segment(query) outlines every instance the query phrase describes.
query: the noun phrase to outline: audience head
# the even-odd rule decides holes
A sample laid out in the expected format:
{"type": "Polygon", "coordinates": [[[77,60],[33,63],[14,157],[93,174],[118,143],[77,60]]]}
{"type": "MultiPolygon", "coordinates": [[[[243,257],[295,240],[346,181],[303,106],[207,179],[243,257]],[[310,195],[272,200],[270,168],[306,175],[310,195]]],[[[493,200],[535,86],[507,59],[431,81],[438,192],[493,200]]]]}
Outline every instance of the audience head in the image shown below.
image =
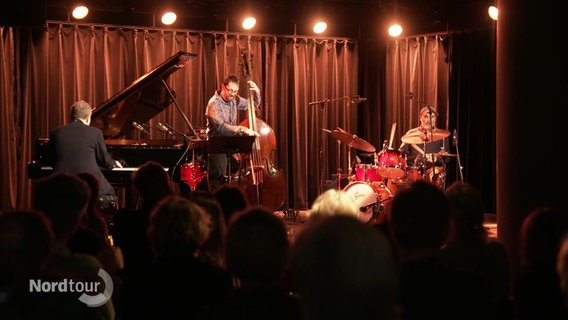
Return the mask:
{"type": "Polygon", "coordinates": [[[446,190],[446,194],[450,204],[450,241],[461,241],[478,240],[485,241],[488,236],[487,231],[483,225],[484,219],[484,212],[483,199],[480,191],[472,185],[466,182],[456,181],[449,186],[446,190]]]}
{"type": "Polygon", "coordinates": [[[560,288],[564,298],[564,303],[568,308],[568,231],[562,238],[559,248],[556,264],[556,269],[560,283],[560,288]]]}
{"type": "Polygon", "coordinates": [[[92,208],[96,208],[98,207],[99,195],[99,183],[97,179],[92,173],[86,172],[82,172],[77,174],[77,176],[85,181],[88,185],[90,189],[91,193],[91,197],[89,201],[88,207],[92,208]]]}
{"type": "Polygon", "coordinates": [[[56,240],[65,242],[73,235],[79,226],[81,220],[86,211],[91,194],[90,189],[86,182],[75,175],[60,173],[55,173],[39,180],[34,190],[33,199],[33,207],[39,211],[43,212],[50,220],[52,225],[56,240]]]}
{"type": "Polygon", "coordinates": [[[216,266],[224,268],[224,249],[227,230],[225,219],[221,205],[213,193],[206,191],[196,190],[185,195],[187,198],[193,201],[205,209],[210,214],[212,219],[211,224],[211,233],[208,239],[202,247],[200,254],[200,258],[204,261],[216,266]]]}
{"type": "Polygon", "coordinates": [[[197,255],[199,249],[209,237],[211,228],[211,217],[203,208],[187,198],[175,195],[171,195],[161,200],[152,210],[148,230],[149,243],[157,256],[185,256],[189,254],[197,255]]]}
{"type": "Polygon", "coordinates": [[[521,246],[521,266],[526,269],[531,270],[536,270],[548,272],[554,271],[556,260],[562,237],[568,230],[568,212],[556,207],[539,207],[532,210],[524,219],[521,228],[521,246]]]}
{"type": "Polygon", "coordinates": [[[384,234],[369,225],[362,222],[355,217],[346,215],[324,216],[309,223],[297,237],[292,253],[292,275],[293,283],[305,307],[308,318],[313,320],[326,319],[393,319],[397,313],[398,281],[395,264],[389,241],[384,234]]]}
{"type": "Polygon", "coordinates": [[[275,283],[281,279],[288,265],[289,253],[289,244],[286,229],[284,222],[269,209],[259,206],[254,206],[235,215],[233,220],[229,226],[227,237],[226,260],[228,270],[243,283],[275,283]]]}
{"type": "Polygon", "coordinates": [[[51,253],[54,237],[51,228],[51,224],[45,215],[39,212],[31,210],[16,210],[0,214],[0,291],[9,291],[16,288],[12,287],[25,284],[20,281],[26,281],[40,273],[51,253]]]}
{"type": "Polygon", "coordinates": [[[228,224],[233,214],[239,211],[243,210],[247,208],[249,204],[243,190],[239,187],[235,185],[227,184],[222,184],[213,191],[214,195],[216,196],[220,203],[225,216],[225,220],[228,224]]]}
{"type": "Polygon", "coordinates": [[[147,161],[147,162],[139,166],[137,170],[132,173],[132,182],[145,204],[151,206],[166,196],[173,194],[173,191],[170,178],[162,165],[154,161],[147,161]]]}
{"type": "Polygon", "coordinates": [[[433,254],[445,243],[449,230],[449,225],[450,211],[449,202],[444,192],[434,184],[424,180],[418,180],[409,184],[407,188],[401,190],[395,195],[388,208],[387,217],[387,221],[389,233],[393,241],[398,257],[403,252],[407,253],[407,258],[418,255],[422,257],[433,254]]]}
{"type": "Polygon", "coordinates": [[[358,207],[351,196],[342,190],[332,189],[328,189],[317,197],[312,205],[310,213],[310,219],[323,216],[336,215],[348,215],[350,216],[359,217],[360,212],[358,207]]]}

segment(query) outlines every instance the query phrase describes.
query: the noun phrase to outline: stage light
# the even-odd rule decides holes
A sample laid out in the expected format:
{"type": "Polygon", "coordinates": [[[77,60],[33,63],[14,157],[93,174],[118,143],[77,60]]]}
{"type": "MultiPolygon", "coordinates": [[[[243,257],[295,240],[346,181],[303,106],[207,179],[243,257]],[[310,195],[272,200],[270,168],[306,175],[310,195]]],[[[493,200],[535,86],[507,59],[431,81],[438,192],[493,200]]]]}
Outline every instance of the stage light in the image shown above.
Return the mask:
{"type": "Polygon", "coordinates": [[[401,35],[403,30],[402,26],[398,24],[393,24],[389,27],[388,32],[388,34],[392,37],[397,37],[401,35]]]}
{"type": "Polygon", "coordinates": [[[256,24],[256,19],[253,17],[248,17],[244,19],[242,23],[242,27],[246,30],[249,30],[253,28],[256,24]]]}
{"type": "Polygon", "coordinates": [[[173,24],[176,20],[177,19],[177,15],[173,12],[170,11],[163,14],[161,20],[164,25],[169,25],[173,24]]]}
{"type": "Polygon", "coordinates": [[[327,27],[327,23],[322,21],[315,23],[313,29],[313,30],[316,34],[320,34],[326,31],[327,27]]]}
{"type": "Polygon", "coordinates": [[[488,13],[489,17],[495,21],[499,20],[498,19],[498,8],[494,6],[490,6],[488,9],[488,13]]]}
{"type": "Polygon", "coordinates": [[[88,15],[89,11],[89,10],[86,6],[80,5],[73,9],[72,14],[73,18],[77,19],[79,20],[84,18],[88,15]]]}

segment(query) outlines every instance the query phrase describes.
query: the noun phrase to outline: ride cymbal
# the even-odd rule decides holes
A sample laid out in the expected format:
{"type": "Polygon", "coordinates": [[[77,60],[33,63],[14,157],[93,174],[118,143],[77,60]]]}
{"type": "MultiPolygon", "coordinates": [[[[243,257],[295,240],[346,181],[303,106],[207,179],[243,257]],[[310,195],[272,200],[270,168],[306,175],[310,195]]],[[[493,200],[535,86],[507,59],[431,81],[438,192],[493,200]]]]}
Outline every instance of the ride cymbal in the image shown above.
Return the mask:
{"type": "Polygon", "coordinates": [[[353,148],[367,152],[374,152],[376,151],[375,147],[368,142],[342,129],[332,130],[322,129],[336,139],[349,146],[353,148]]]}
{"type": "Polygon", "coordinates": [[[451,132],[444,130],[435,128],[433,132],[431,131],[421,132],[423,131],[418,131],[407,134],[401,137],[402,142],[409,144],[419,144],[431,142],[440,140],[445,138],[449,136],[451,132]]]}

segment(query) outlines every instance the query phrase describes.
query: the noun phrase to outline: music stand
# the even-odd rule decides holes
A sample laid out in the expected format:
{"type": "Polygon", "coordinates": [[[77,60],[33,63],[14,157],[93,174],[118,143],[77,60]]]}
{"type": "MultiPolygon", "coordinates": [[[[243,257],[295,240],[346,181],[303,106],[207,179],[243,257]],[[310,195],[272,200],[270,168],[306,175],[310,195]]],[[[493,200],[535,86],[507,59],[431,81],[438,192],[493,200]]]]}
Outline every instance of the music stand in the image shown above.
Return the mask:
{"type": "Polygon", "coordinates": [[[231,163],[230,158],[232,154],[237,153],[252,153],[252,145],[257,137],[251,136],[246,135],[244,136],[215,136],[209,137],[208,154],[219,154],[223,153],[226,154],[228,162],[227,173],[230,184],[231,181],[231,163]]]}

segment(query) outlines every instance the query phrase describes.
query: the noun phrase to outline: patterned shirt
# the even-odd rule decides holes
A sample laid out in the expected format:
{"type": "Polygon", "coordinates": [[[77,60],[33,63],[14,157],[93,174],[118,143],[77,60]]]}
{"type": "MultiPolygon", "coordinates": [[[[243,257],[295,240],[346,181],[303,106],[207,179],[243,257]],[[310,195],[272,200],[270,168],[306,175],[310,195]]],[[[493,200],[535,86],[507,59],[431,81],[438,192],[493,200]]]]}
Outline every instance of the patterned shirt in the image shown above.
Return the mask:
{"type": "MultiPolygon", "coordinates": [[[[220,91],[216,91],[214,95],[210,99],[206,108],[206,113],[208,132],[208,136],[229,136],[241,134],[237,122],[238,110],[248,110],[249,100],[237,95],[232,101],[226,101],[220,96],[220,91]]],[[[261,99],[260,95],[254,93],[253,100],[256,112],[259,110],[261,99]]]]}

